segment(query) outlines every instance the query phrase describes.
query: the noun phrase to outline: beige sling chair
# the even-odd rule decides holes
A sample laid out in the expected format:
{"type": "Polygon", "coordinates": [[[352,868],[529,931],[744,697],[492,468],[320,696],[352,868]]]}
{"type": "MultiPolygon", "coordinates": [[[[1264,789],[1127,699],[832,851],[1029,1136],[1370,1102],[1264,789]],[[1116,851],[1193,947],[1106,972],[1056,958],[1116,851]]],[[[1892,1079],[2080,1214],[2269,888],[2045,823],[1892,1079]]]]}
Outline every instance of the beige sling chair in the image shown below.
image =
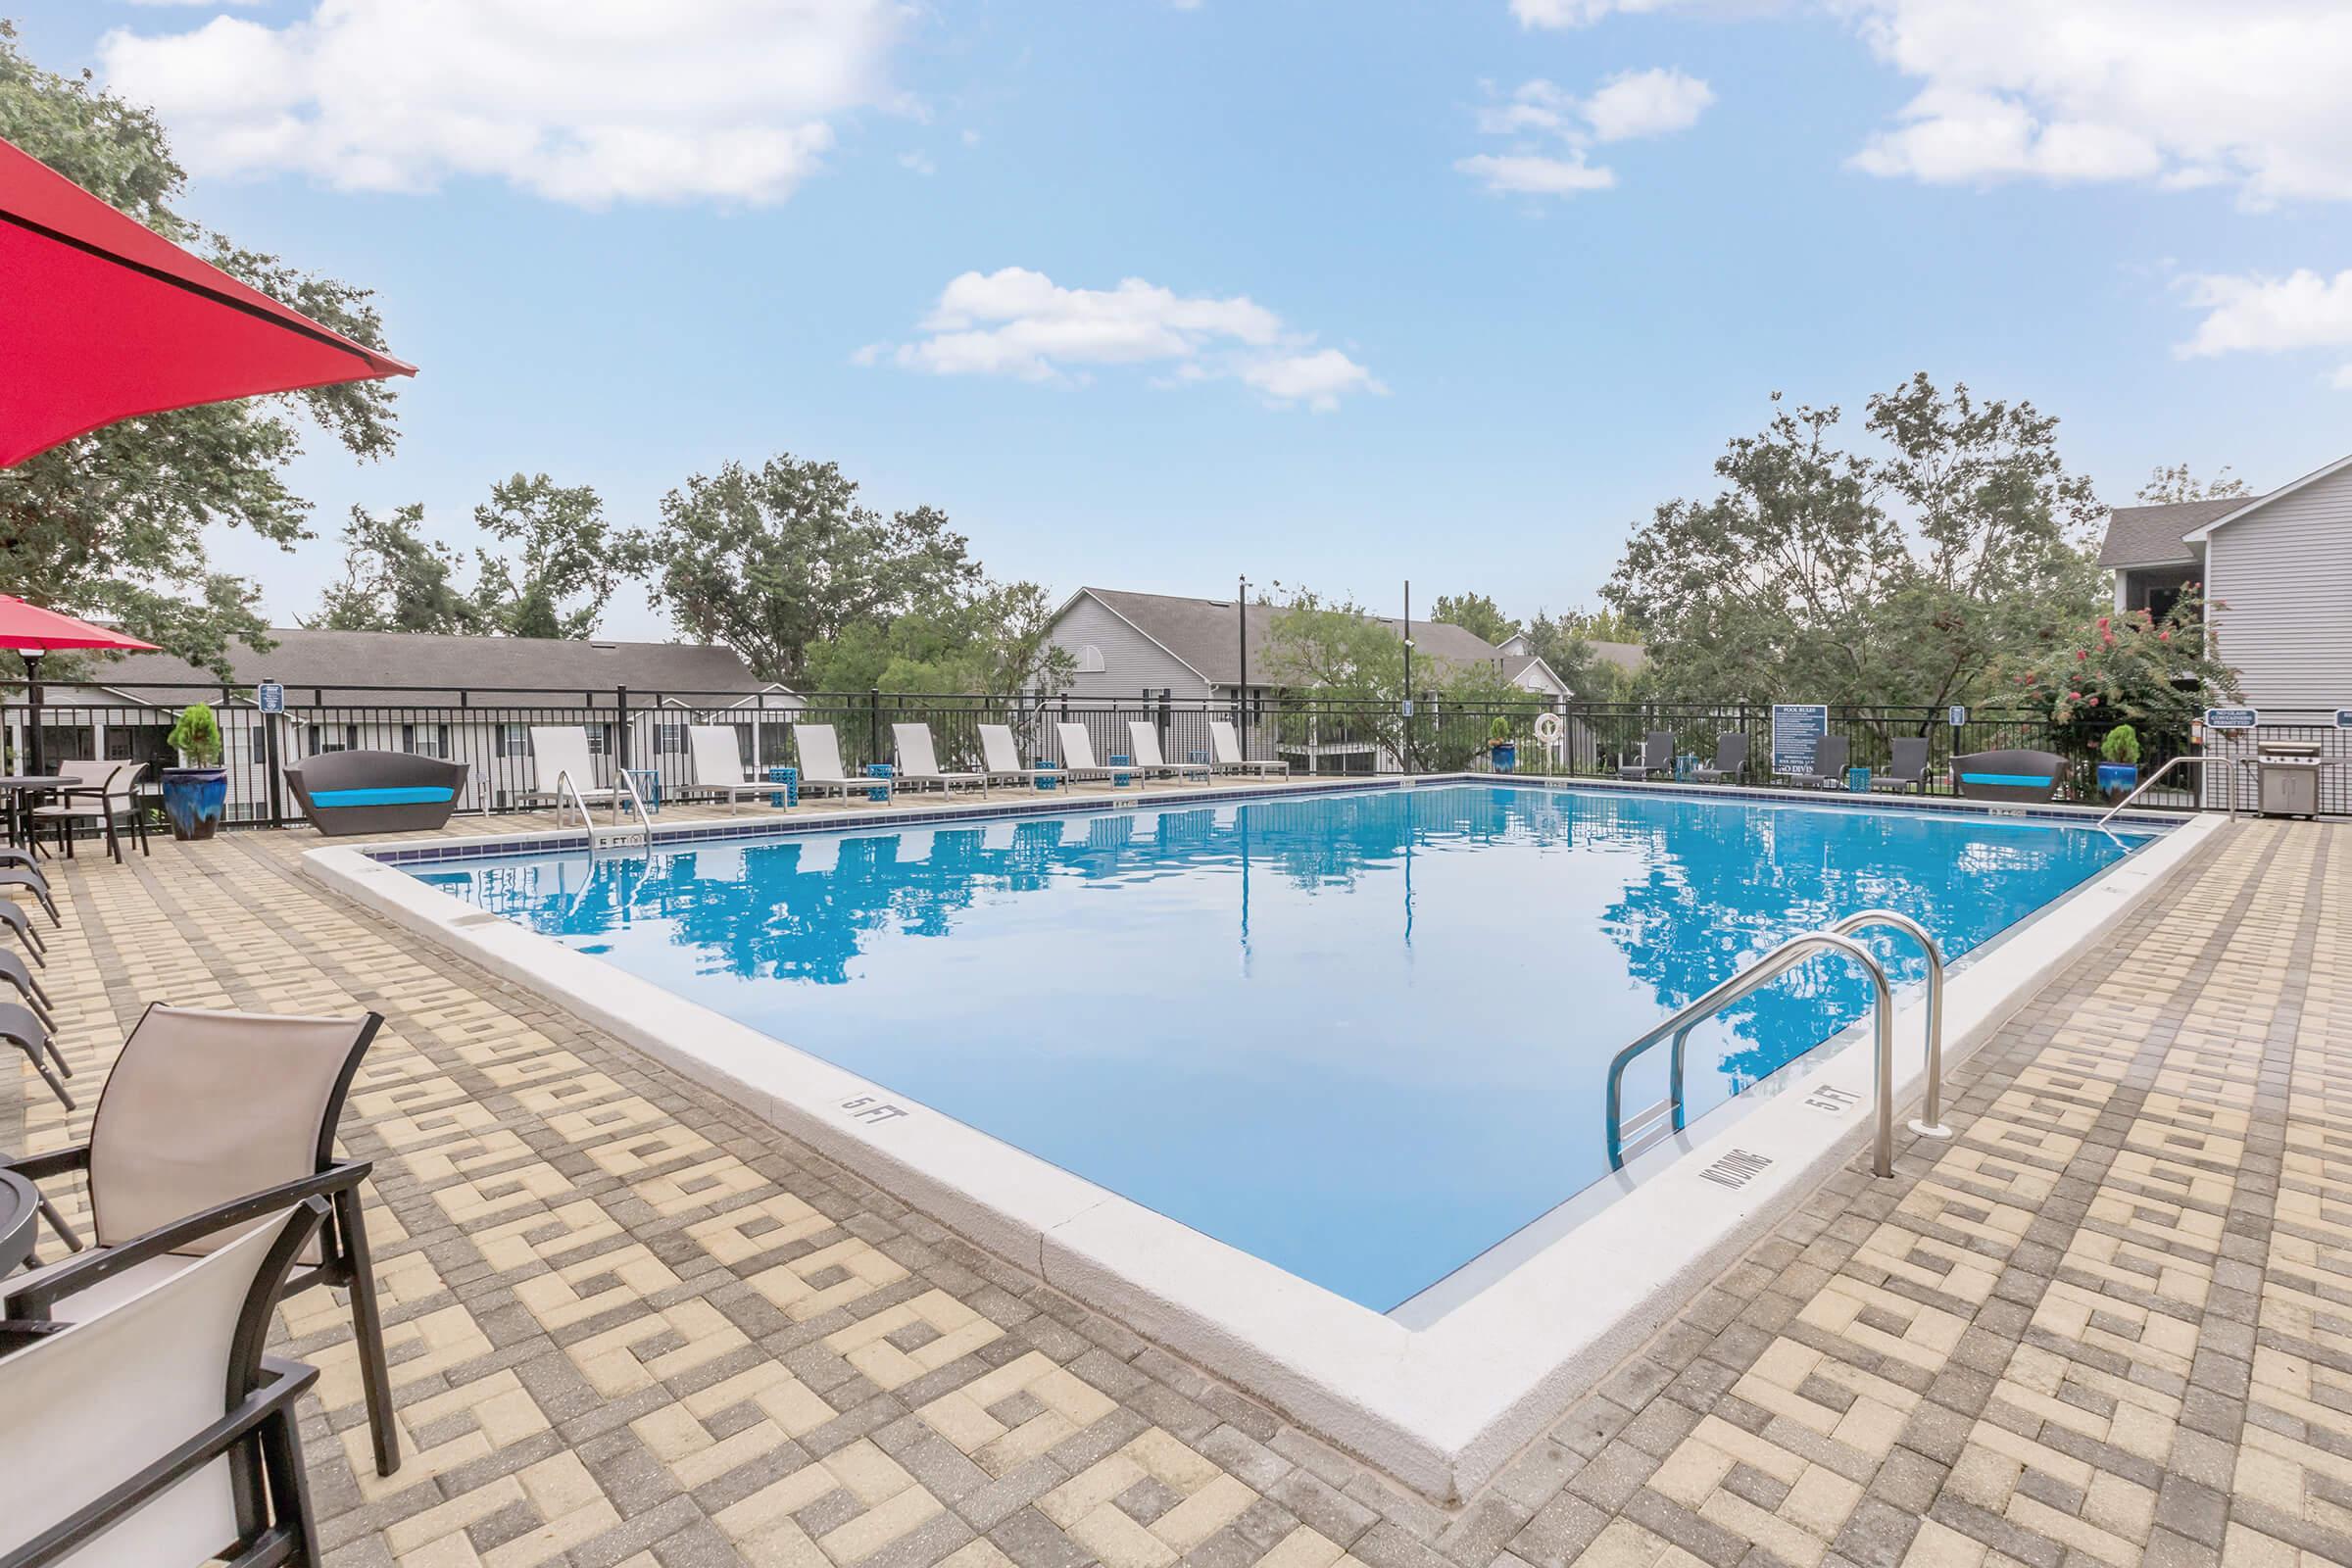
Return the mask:
{"type": "MultiPolygon", "coordinates": [[[[122,1248],[198,1211],[249,1199],[287,1206],[318,1194],[331,1201],[332,1219],[305,1249],[283,1290],[287,1296],[318,1286],[348,1288],[378,1473],[389,1477],[400,1464],[388,1371],[360,1191],[368,1163],[336,1160],[333,1145],[343,1103],[361,1060],[383,1019],[372,1011],[358,1017],[306,1017],[182,1008],[152,1004],[122,1049],[94,1108],[88,1144],[0,1162],[35,1183],[79,1171],[86,1175],[97,1248],[122,1248]]],[[[220,1244],[218,1237],[197,1239],[92,1287],[101,1303],[220,1244]]],[[[40,1283],[51,1273],[80,1266],[73,1259],[0,1282],[8,1319],[36,1316],[40,1283]]]]}
{"type": "Polygon", "coordinates": [[[213,1561],[233,1568],[317,1567],[322,1556],[301,1447],[296,1402],[318,1376],[316,1368],[264,1354],[273,1309],[298,1253],[310,1249],[330,1205],[316,1195],[297,1203],[240,1201],[190,1217],[126,1245],[57,1265],[40,1295],[48,1310],[40,1320],[0,1326],[0,1568],[172,1568],[213,1561]]]}

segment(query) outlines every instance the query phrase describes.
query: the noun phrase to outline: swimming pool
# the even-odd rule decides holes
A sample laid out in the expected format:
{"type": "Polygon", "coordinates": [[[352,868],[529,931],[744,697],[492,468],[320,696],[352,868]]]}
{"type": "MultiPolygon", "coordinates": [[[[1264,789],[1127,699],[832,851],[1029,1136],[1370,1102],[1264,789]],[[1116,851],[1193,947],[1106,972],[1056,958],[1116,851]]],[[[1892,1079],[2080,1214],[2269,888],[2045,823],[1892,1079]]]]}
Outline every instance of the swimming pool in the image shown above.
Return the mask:
{"type": "MultiPolygon", "coordinates": [[[[1379,1313],[1396,1308],[1603,1177],[1602,1074],[1619,1047],[1783,938],[1873,906],[1913,914],[1958,958],[2118,862],[2136,842],[2042,819],[1659,793],[1459,783],[1194,805],[1176,792],[1082,814],[728,840],[591,859],[575,851],[404,866],[423,883],[848,1070],[1379,1313]]],[[[1864,1014],[1865,982],[1829,961],[1808,965],[1693,1038],[1692,1111],[1716,1107],[1864,1014]]],[[[1629,1103],[1659,1095],[1664,1063],[1652,1056],[1629,1078],[1629,1103]]],[[[1917,978],[1917,955],[1884,946],[1890,979],[1917,978]]]]}

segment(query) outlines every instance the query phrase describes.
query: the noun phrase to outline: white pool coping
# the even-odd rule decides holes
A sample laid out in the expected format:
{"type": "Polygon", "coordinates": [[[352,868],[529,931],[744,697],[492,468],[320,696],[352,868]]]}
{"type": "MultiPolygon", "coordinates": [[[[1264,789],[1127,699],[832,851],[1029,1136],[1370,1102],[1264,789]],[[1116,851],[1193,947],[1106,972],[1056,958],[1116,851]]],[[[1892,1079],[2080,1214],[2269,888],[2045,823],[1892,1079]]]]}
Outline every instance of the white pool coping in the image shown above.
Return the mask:
{"type": "MultiPolygon", "coordinates": [[[[819,1151],[974,1242],[1262,1399],[1299,1425],[1441,1501],[1466,1497],[1855,1152],[1872,1123],[1872,1060],[1850,1030],[1739,1098],[1740,1115],[1704,1118],[1614,1178],[1620,1196],[1418,1328],[1354,1303],[915,1102],[434,888],[374,854],[433,847],[412,842],[308,851],[303,869],[317,881],[544,997],[819,1151]]],[[[2224,822],[2207,814],[2182,821],[1953,968],[1945,994],[1946,1078],[2055,975],[2144,901],[2224,822]]],[[[1897,1123],[1923,1091],[1922,1004],[1915,998],[1897,1015],[1897,1123]]],[[[1197,797],[1172,790],[1141,798],[1064,800],[1061,810],[1183,805],[1197,797]]],[[[879,811],[856,820],[808,819],[807,831],[868,831],[907,820],[879,811]]],[[[530,854],[568,837],[560,831],[502,838],[506,853],[530,854]]],[[[1420,783],[1504,782],[1476,774],[1420,783]]],[[[479,857],[482,840],[445,841],[479,857]]],[[[1247,800],[1302,792],[1251,789],[1247,800]]],[[[981,803],[957,818],[995,815],[981,803]]]]}

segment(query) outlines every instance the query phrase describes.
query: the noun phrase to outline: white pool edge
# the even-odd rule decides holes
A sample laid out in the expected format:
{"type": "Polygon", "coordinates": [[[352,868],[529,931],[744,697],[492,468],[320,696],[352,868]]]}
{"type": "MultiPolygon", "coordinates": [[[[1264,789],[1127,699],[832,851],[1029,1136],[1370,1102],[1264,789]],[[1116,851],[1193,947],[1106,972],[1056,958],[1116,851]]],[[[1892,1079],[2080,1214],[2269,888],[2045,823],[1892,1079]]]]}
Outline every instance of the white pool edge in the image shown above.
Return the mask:
{"type": "MultiPolygon", "coordinates": [[[[302,867],[315,880],[547,999],[802,1141],[979,1245],[1257,1396],[1299,1425],[1440,1500],[1467,1496],[1855,1152],[1872,1122],[1870,1052],[1824,1047],[1758,1089],[1746,1113],[1712,1130],[1705,1118],[1676,1141],[1683,1155],[1425,1328],[1409,1329],[860,1077],[434,889],[362,846],[307,851],[302,867]],[[1658,1250],[1662,1235],[1683,1241],[1669,1257],[1658,1250]]],[[[2044,909],[1953,975],[1946,994],[1946,1079],[2048,981],[2156,891],[2224,823],[2202,815],[2172,829],[2044,909]]],[[[1898,1120],[1922,1093],[1921,1005],[1915,1001],[1898,1013],[1898,1120]]],[[[562,834],[514,835],[515,853],[562,834]]],[[[860,821],[824,824],[850,831],[886,824],[860,821]]]]}

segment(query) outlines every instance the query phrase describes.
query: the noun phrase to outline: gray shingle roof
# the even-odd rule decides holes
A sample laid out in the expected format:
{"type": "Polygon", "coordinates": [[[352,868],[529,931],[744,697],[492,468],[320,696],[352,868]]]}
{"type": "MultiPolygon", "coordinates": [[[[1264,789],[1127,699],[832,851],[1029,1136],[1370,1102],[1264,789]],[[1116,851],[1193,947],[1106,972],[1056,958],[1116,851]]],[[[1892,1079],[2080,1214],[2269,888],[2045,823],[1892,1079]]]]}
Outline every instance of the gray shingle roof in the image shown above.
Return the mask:
{"type": "MultiPolygon", "coordinates": [[[[237,644],[232,666],[241,686],[274,678],[289,686],[289,704],[312,702],[311,688],[322,688],[326,704],[453,704],[460,689],[521,688],[488,700],[493,706],[577,705],[590,690],[602,699],[624,684],[637,702],[671,693],[751,694],[767,688],[729,648],[681,644],[478,637],[273,628],[277,646],[265,654],[237,644]],[[418,692],[370,692],[363,687],[424,687],[418,692]]],[[[91,678],[144,701],[184,705],[198,694],[164,689],[179,683],[214,683],[217,677],[167,654],[137,654],[95,665],[91,678]]]]}
{"type": "MultiPolygon", "coordinates": [[[[1240,639],[1236,634],[1234,602],[1090,588],[1082,590],[1115,612],[1214,684],[1232,686],[1240,681],[1240,639]]],[[[1491,662],[1501,657],[1496,648],[1461,627],[1417,618],[1411,623],[1416,659],[1431,658],[1451,663],[1491,662]]],[[[1245,620],[1252,685],[1264,678],[1264,646],[1269,628],[1284,607],[1252,603],[1247,607],[1245,620]]],[[[1395,617],[1372,617],[1395,630],[1403,625],[1395,617]]]]}
{"type": "Polygon", "coordinates": [[[2256,497],[2240,497],[2113,509],[2098,563],[2102,567],[2191,563],[2197,558],[2182,536],[2251,503],[2256,497]]]}

